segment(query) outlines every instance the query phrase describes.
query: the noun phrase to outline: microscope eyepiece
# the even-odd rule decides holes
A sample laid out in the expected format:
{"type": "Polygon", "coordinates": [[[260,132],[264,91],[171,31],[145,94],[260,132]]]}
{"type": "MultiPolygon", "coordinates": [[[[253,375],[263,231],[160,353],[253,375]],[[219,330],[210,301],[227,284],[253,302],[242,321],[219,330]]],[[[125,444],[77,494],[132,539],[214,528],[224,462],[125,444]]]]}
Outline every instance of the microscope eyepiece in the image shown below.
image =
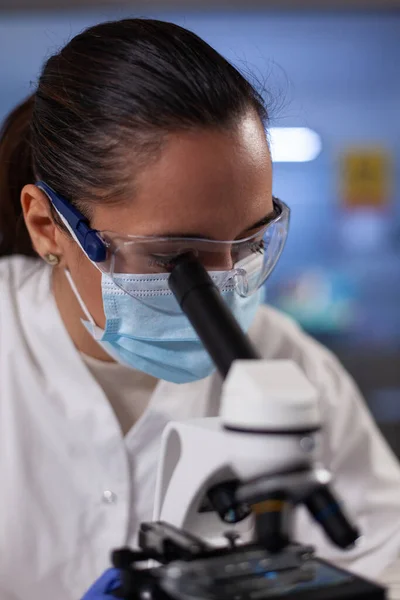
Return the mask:
{"type": "Polygon", "coordinates": [[[247,336],[243,331],[223,299],[217,287],[202,264],[193,253],[187,252],[175,259],[168,282],[170,288],[196,332],[220,373],[225,378],[233,362],[238,359],[255,359],[260,358],[247,336]]]}

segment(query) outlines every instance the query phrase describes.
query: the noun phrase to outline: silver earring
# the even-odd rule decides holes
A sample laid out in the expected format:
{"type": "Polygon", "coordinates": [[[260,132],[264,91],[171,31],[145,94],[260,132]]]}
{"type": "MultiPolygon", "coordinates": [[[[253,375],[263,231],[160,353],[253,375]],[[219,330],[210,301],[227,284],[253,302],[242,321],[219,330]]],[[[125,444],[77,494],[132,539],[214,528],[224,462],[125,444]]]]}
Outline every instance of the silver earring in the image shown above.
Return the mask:
{"type": "Polygon", "coordinates": [[[44,258],[49,265],[53,266],[57,266],[60,262],[60,257],[52,253],[47,253],[44,258]]]}

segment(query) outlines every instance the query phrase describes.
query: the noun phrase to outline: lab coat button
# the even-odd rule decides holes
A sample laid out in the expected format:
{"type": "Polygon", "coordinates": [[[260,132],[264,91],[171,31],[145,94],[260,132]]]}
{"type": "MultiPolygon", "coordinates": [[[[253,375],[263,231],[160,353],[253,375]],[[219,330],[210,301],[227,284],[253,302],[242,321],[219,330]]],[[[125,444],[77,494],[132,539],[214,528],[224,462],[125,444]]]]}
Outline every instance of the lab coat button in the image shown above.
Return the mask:
{"type": "Polygon", "coordinates": [[[117,502],[117,495],[113,492],[110,490],[105,490],[102,495],[102,499],[104,503],[109,504],[113,504],[117,502]]]}

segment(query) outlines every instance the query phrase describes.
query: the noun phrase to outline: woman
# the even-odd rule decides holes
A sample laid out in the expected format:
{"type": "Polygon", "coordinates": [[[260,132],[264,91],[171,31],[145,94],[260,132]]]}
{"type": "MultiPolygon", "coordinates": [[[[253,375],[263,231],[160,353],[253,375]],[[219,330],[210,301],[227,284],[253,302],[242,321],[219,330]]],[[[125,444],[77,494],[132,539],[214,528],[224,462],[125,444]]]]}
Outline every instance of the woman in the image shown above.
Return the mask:
{"type": "MultiPolygon", "coordinates": [[[[99,25],[81,33],[45,64],[36,92],[9,116],[3,128],[0,150],[0,315],[0,473],[2,488],[0,503],[0,599],[75,600],[108,568],[110,550],[125,544],[134,545],[140,521],[151,519],[158,445],[163,427],[170,420],[210,415],[219,398],[219,380],[206,353],[168,290],[167,275],[171,259],[186,248],[195,249],[219,286],[224,297],[264,357],[294,359],[320,392],[324,423],[324,464],[335,474],[337,490],[365,536],[357,548],[346,555],[333,549],[304,514],[298,514],[298,539],[316,544],[320,554],[360,573],[375,576],[396,557],[400,546],[400,472],[396,461],[376,429],[355,386],[332,355],[308,337],[288,318],[260,304],[260,288],[279,258],[286,235],[289,209],[272,195],[271,160],[264,130],[269,118],[259,95],[235,69],[196,35],[169,23],[133,19],[99,25]]],[[[102,579],[90,596],[100,598],[107,587],[102,579]]]]}

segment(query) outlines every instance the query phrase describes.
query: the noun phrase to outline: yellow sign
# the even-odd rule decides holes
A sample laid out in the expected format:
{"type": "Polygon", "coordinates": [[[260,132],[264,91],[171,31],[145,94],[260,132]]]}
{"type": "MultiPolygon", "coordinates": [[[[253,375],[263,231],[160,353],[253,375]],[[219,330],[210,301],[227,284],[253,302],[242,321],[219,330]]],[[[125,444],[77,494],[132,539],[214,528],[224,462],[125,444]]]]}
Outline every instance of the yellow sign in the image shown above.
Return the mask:
{"type": "Polygon", "coordinates": [[[389,154],[383,150],[375,148],[361,148],[347,151],[343,154],[342,163],[342,195],[345,206],[353,208],[360,207],[381,207],[387,205],[390,197],[391,189],[391,162],[389,154]]]}

